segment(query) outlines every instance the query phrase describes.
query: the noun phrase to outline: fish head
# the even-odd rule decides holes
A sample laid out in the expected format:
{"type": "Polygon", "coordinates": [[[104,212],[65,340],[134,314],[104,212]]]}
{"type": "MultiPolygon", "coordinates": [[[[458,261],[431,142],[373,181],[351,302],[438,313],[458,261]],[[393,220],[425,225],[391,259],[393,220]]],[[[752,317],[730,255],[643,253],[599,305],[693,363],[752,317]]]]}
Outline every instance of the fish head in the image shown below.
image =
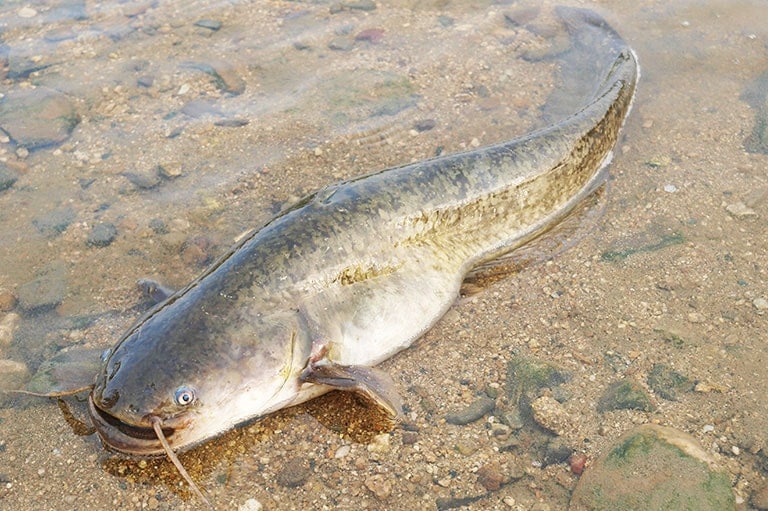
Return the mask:
{"type": "Polygon", "coordinates": [[[217,435],[241,422],[262,416],[283,407],[294,398],[300,384],[298,379],[311,344],[306,334],[288,313],[237,325],[238,321],[224,322],[228,327],[204,321],[184,321],[157,316],[132,329],[105,358],[89,398],[89,411],[98,434],[108,449],[134,455],[152,455],[164,453],[164,449],[154,426],[158,423],[171,449],[176,450],[187,448],[217,435]]]}

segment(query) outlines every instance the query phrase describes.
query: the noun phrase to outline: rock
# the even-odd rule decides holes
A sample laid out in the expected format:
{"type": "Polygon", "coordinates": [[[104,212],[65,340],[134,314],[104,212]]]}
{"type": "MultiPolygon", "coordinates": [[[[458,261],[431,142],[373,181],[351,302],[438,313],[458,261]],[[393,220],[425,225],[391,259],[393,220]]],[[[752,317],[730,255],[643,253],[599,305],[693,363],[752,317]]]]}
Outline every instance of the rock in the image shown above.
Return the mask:
{"type": "Polygon", "coordinates": [[[728,475],[717,468],[709,456],[690,435],[671,428],[654,425],[643,425],[631,431],[618,440],[610,450],[584,471],[572,495],[568,511],[594,511],[608,509],[667,510],[726,511],[735,510],[735,501],[728,475]]]}
{"type": "Polygon", "coordinates": [[[328,44],[328,48],[332,50],[339,51],[350,51],[354,47],[354,43],[351,39],[344,37],[339,37],[331,40],[328,44]]]}
{"type": "Polygon", "coordinates": [[[117,229],[112,223],[103,223],[94,225],[86,240],[87,245],[95,247],[104,247],[110,245],[117,235],[117,229]]]}
{"type": "Polygon", "coordinates": [[[15,332],[18,327],[20,316],[15,313],[8,313],[0,319],[0,353],[2,353],[5,349],[11,345],[15,332]]]}
{"type": "Polygon", "coordinates": [[[28,378],[29,374],[26,364],[14,360],[4,359],[0,359],[0,390],[15,390],[20,389],[28,378]]]}
{"type": "Polygon", "coordinates": [[[33,150],[62,143],[68,138],[75,127],[81,121],[74,106],[67,96],[60,92],[44,87],[12,91],[7,94],[0,105],[0,127],[20,146],[33,150]]]}
{"type": "Polygon", "coordinates": [[[238,511],[260,511],[264,508],[261,502],[254,498],[248,498],[243,504],[238,507],[238,511]]]}
{"type": "Polygon", "coordinates": [[[150,190],[156,187],[161,183],[161,179],[156,169],[144,172],[124,172],[122,175],[137,188],[141,190],[150,190]]]}
{"type": "Polygon", "coordinates": [[[16,296],[11,291],[6,289],[0,288],[0,312],[6,312],[11,310],[15,307],[17,300],[16,296]]]}
{"type": "Polygon", "coordinates": [[[541,426],[559,436],[564,434],[567,430],[572,428],[572,422],[568,414],[560,403],[551,396],[543,396],[538,398],[531,403],[531,408],[534,420],[541,426]]]}
{"type": "Polygon", "coordinates": [[[305,459],[300,457],[295,457],[286,462],[276,476],[276,480],[279,485],[289,488],[293,488],[303,486],[312,473],[305,459]]]}
{"type": "Polygon", "coordinates": [[[431,130],[436,126],[436,121],[433,119],[425,119],[414,122],[413,129],[419,132],[423,132],[431,130]]]}
{"type": "Polygon", "coordinates": [[[507,370],[507,396],[512,403],[519,404],[522,395],[530,395],[541,388],[552,388],[569,380],[569,374],[550,363],[522,357],[517,357],[509,362],[507,370]]]}
{"type": "Polygon", "coordinates": [[[386,500],[391,494],[393,485],[390,479],[384,474],[375,474],[366,478],[364,483],[367,489],[376,496],[377,499],[382,500],[386,500]]]}
{"type": "Polygon", "coordinates": [[[32,220],[32,224],[37,228],[39,232],[47,237],[52,238],[64,232],[69,225],[74,221],[77,215],[74,209],[68,205],[64,207],[58,208],[37,217],[32,220]]]}
{"type": "Polygon", "coordinates": [[[497,462],[491,462],[479,467],[476,473],[477,479],[479,484],[489,491],[498,491],[507,481],[499,463],[497,462]]]}
{"type": "Polygon", "coordinates": [[[66,294],[67,286],[67,269],[64,261],[55,261],[39,271],[36,278],[19,286],[17,294],[21,308],[28,313],[35,313],[53,308],[60,304],[66,294]]]}
{"type": "Polygon", "coordinates": [[[599,412],[623,409],[634,409],[649,412],[654,410],[655,408],[649,396],[641,386],[634,382],[627,380],[621,380],[609,386],[604,393],[599,402],[597,408],[599,412]]]}
{"type": "Polygon", "coordinates": [[[754,299],[752,303],[755,308],[756,309],[760,312],[764,312],[764,311],[768,310],[768,299],[761,297],[759,297],[754,299]]]}
{"type": "Polygon", "coordinates": [[[208,29],[215,32],[219,30],[222,26],[222,22],[217,20],[201,19],[194,23],[194,25],[203,28],[208,29]]]}
{"type": "Polygon", "coordinates": [[[692,390],[693,385],[688,378],[674,370],[664,364],[655,364],[652,368],[648,375],[647,380],[648,385],[656,394],[665,399],[672,401],[676,401],[679,393],[692,390]]]}
{"type": "Polygon", "coordinates": [[[372,453],[384,453],[389,452],[391,448],[390,443],[390,433],[382,433],[373,437],[371,441],[367,446],[367,450],[372,453]]]}
{"type": "Polygon", "coordinates": [[[573,449],[569,446],[559,439],[555,439],[547,443],[542,460],[542,466],[557,465],[555,464],[565,463],[570,458],[573,453],[573,449]]]}
{"type": "Polygon", "coordinates": [[[13,170],[7,167],[4,163],[0,162],[0,192],[8,189],[14,185],[18,178],[18,174],[13,170]]]}
{"type": "Polygon", "coordinates": [[[445,419],[449,424],[460,425],[465,425],[480,419],[495,408],[495,400],[482,396],[465,407],[447,414],[445,419]]]}
{"type": "Polygon", "coordinates": [[[757,213],[753,209],[749,207],[745,204],[743,202],[739,201],[726,206],[726,211],[733,216],[740,219],[751,217],[756,217],[757,213]]]}

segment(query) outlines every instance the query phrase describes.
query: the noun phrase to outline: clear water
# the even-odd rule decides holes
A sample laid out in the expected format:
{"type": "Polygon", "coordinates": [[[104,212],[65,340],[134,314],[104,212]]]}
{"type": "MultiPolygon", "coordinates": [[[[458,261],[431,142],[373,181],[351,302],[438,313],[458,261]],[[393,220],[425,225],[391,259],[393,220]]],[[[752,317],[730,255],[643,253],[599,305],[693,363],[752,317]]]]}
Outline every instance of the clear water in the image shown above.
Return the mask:
{"type": "MultiPolygon", "coordinates": [[[[0,344],[0,359],[23,364],[29,373],[64,347],[109,347],[146,305],[135,289],[136,278],[152,277],[177,288],[191,279],[243,232],[266,221],[283,206],[328,183],[391,166],[511,138],[556,119],[540,109],[556,91],[572,91],[575,111],[592,76],[557,58],[558,28],[545,7],[538,12],[513,2],[376,2],[375,10],[337,8],[333,2],[10,2],[0,5],[0,39],[4,45],[3,109],[24,97],[57,99],[46,111],[65,112],[70,124],[54,119],[34,132],[49,145],[27,151],[15,143],[24,120],[5,121],[0,160],[16,181],[0,194],[0,286],[20,299],[0,320],[17,325],[8,344],[0,344]],[[94,226],[112,225],[115,237],[106,247],[94,240],[94,226]],[[30,284],[45,273],[52,298],[30,284]]],[[[573,424],[564,441],[592,458],[635,423],[657,421],[693,433],[734,475],[736,495],[746,500],[764,477],[768,380],[764,363],[766,278],[768,158],[750,133],[768,113],[765,85],[755,80],[768,69],[766,3],[756,1],[612,1],[578,3],[599,12],[636,49],[644,69],[635,106],[614,159],[606,213],[597,231],[551,263],[534,267],[460,302],[422,341],[384,366],[395,378],[419,428],[416,445],[404,445],[398,432],[379,453],[321,424],[306,409],[292,410],[203,446],[181,458],[218,507],[236,509],[254,497],[270,509],[434,508],[436,499],[482,494],[475,470],[491,462],[525,467],[528,475],[466,507],[473,509],[528,509],[538,501],[561,510],[575,481],[562,465],[540,469],[535,451],[499,452],[485,420],[463,427],[446,425],[441,417],[487,387],[504,387],[507,361],[520,354],[564,365],[572,374],[566,406],[573,424]],[[597,413],[594,406],[606,385],[625,377],[642,381],[654,363],[666,363],[706,386],[673,402],[659,398],[656,412],[597,413]],[[279,482],[292,461],[310,467],[307,481],[293,489],[279,482]],[[422,395],[430,396],[439,412],[428,412],[422,395]]],[[[164,460],[134,461],[105,453],[94,435],[77,437],[52,402],[12,398],[0,404],[0,507],[14,509],[196,508],[171,466],[164,460]]],[[[74,401],[73,412],[82,419],[83,407],[74,401]]],[[[30,105],[27,117],[44,116],[30,105]]]]}

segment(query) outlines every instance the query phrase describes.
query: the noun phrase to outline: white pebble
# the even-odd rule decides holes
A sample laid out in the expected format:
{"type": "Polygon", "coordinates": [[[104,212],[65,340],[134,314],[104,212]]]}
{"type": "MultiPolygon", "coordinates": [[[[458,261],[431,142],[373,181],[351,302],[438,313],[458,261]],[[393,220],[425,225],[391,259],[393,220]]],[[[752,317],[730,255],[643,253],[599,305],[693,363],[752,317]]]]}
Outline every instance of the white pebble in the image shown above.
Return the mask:
{"type": "Polygon", "coordinates": [[[248,498],[243,505],[238,506],[238,511],[260,511],[263,509],[263,505],[255,498],[248,498]]]}
{"type": "Polygon", "coordinates": [[[351,449],[351,445],[344,445],[337,449],[337,450],[334,456],[334,458],[338,459],[342,458],[346,456],[350,453],[351,449]]]}
{"type": "Polygon", "coordinates": [[[675,185],[671,184],[666,184],[663,189],[664,189],[665,192],[670,193],[674,193],[677,191],[677,187],[675,185]]]}
{"type": "Polygon", "coordinates": [[[25,6],[18,11],[18,16],[22,18],[31,18],[37,15],[38,14],[36,10],[28,6],[25,6]]]}

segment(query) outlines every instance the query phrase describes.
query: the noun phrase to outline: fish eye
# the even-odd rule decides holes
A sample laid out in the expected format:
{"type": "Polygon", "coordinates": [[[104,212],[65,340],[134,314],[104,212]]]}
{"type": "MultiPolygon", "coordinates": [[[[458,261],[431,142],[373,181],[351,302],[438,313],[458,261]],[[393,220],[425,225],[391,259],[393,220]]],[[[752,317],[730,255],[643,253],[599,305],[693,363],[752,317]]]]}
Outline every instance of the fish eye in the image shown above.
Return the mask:
{"type": "Polygon", "coordinates": [[[174,398],[176,404],[180,406],[188,406],[194,402],[196,398],[195,391],[191,387],[187,386],[181,386],[175,391],[174,398]]]}

